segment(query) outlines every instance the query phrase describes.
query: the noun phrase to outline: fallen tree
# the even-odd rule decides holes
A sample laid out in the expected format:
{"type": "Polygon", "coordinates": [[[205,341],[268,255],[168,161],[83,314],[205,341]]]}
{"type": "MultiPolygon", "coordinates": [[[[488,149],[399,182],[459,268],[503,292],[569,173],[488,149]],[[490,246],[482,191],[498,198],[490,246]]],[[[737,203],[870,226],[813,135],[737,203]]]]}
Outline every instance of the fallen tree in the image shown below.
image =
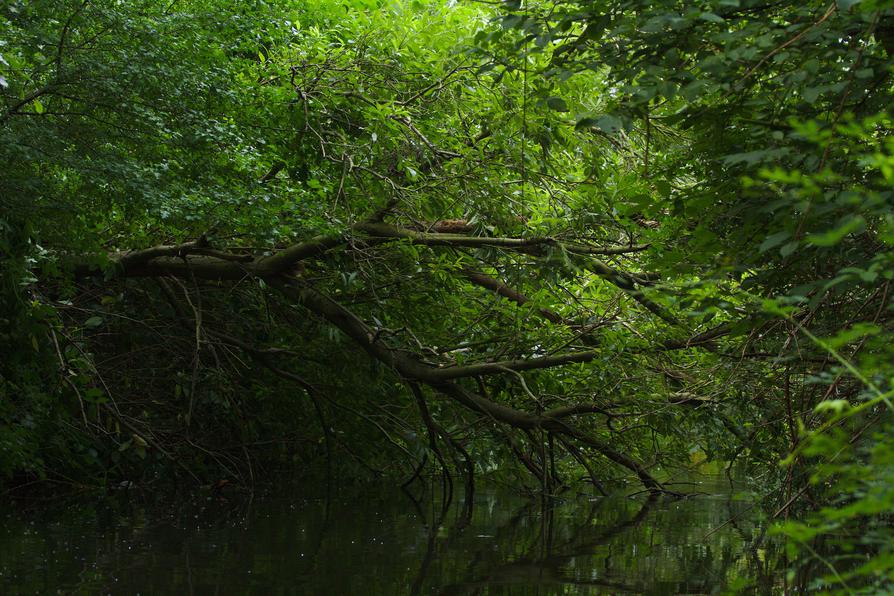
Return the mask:
{"type": "MultiPolygon", "coordinates": [[[[552,238],[503,238],[479,237],[467,234],[421,233],[391,225],[366,222],[353,226],[349,234],[316,238],[261,256],[214,249],[205,238],[177,245],[161,246],[110,255],[105,266],[81,264],[74,267],[78,276],[83,278],[110,272],[114,278],[168,277],[232,283],[247,279],[261,280],[291,301],[336,327],[372,358],[383,364],[404,382],[424,384],[455,403],[492,421],[518,430],[543,432],[559,435],[591,449],[635,474],[649,491],[661,491],[663,487],[640,462],[612,447],[610,443],[578,428],[566,420],[570,416],[602,411],[591,404],[577,404],[539,413],[528,412],[500,403],[464,386],[458,381],[496,375],[518,375],[523,372],[589,362],[605,354],[599,349],[587,349],[508,360],[488,360],[459,365],[444,361],[436,363],[426,362],[421,354],[432,349],[423,345],[409,351],[406,346],[389,346],[384,329],[372,327],[352,312],[302,278],[296,271],[306,261],[324,256],[329,250],[407,241],[429,247],[464,249],[486,246],[526,255],[541,256],[546,245],[588,256],[606,253],[623,253],[625,249],[605,249],[579,244],[567,244],[552,238]]],[[[590,269],[601,272],[601,276],[663,319],[672,320],[653,302],[642,295],[636,283],[643,283],[637,276],[616,270],[595,259],[590,269]]],[[[522,307],[527,301],[523,294],[482,273],[466,267],[457,271],[475,285],[484,287],[522,307]]],[[[725,326],[684,340],[666,340],[655,347],[661,349],[679,349],[706,345],[727,331],[725,326]]],[[[263,354],[294,354],[298,347],[278,351],[274,348],[253,346],[243,341],[226,338],[230,343],[263,354]]],[[[543,308],[540,313],[551,323],[568,323],[563,318],[543,308]]],[[[477,262],[477,266],[495,267],[495,263],[477,262]]],[[[202,326],[197,312],[193,325],[202,326]]],[[[466,260],[475,260],[471,253],[465,252],[466,260]]]]}

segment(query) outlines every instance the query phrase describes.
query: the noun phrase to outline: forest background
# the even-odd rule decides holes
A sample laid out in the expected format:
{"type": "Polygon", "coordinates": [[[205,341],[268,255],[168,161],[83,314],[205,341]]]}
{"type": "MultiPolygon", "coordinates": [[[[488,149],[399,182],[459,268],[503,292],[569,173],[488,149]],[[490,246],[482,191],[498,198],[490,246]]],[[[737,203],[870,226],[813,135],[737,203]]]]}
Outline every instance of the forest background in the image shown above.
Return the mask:
{"type": "Polygon", "coordinates": [[[481,475],[552,495],[571,485],[609,493],[631,479],[653,493],[677,493],[673,479],[705,460],[754,481],[777,531],[787,536],[792,569],[816,575],[814,588],[875,593],[894,582],[891,301],[894,266],[894,141],[890,133],[894,3],[887,1],[534,2],[137,0],[10,0],[0,7],[0,480],[10,492],[29,485],[95,487],[230,482],[249,488],[287,470],[359,480],[383,475],[404,483],[442,472],[462,478],[467,491],[481,475]]]}

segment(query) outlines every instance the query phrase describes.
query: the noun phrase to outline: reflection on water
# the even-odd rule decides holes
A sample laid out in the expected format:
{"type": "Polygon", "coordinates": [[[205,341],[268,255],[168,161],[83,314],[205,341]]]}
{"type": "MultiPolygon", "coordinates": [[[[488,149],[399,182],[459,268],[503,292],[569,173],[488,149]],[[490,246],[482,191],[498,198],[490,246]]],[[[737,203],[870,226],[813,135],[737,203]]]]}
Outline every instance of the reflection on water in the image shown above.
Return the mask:
{"type": "Polygon", "coordinates": [[[443,515],[436,500],[426,496],[415,502],[397,489],[376,486],[340,491],[330,499],[309,497],[316,488],[298,486],[260,499],[207,497],[164,507],[122,498],[41,509],[40,513],[5,514],[0,529],[0,593],[17,593],[226,594],[237,593],[290,594],[497,594],[530,595],[627,593],[646,594],[712,594],[745,589],[752,593],[772,593],[773,563],[781,558],[773,544],[761,540],[760,524],[749,502],[721,493],[681,500],[571,497],[547,505],[503,489],[479,490],[469,520],[458,502],[443,515]]]}

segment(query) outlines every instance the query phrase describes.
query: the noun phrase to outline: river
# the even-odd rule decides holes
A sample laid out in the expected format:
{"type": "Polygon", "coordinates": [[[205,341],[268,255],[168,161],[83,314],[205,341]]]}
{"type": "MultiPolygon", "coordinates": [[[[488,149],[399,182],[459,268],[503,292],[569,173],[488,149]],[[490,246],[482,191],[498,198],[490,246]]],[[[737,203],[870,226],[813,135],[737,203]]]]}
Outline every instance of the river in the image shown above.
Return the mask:
{"type": "Polygon", "coordinates": [[[660,594],[777,593],[780,574],[773,569],[782,556],[772,541],[762,539],[762,519],[747,492],[734,492],[721,482],[708,480],[686,487],[697,494],[689,498],[598,497],[570,492],[550,501],[527,497],[505,487],[478,488],[470,511],[459,494],[445,512],[440,496],[417,491],[413,498],[393,487],[375,484],[339,489],[324,486],[293,483],[262,496],[223,492],[154,501],[137,490],[109,498],[73,498],[34,507],[5,505],[0,536],[0,593],[9,594],[81,593],[86,594],[344,594],[348,595],[455,594],[557,595],[562,594],[660,594]]]}

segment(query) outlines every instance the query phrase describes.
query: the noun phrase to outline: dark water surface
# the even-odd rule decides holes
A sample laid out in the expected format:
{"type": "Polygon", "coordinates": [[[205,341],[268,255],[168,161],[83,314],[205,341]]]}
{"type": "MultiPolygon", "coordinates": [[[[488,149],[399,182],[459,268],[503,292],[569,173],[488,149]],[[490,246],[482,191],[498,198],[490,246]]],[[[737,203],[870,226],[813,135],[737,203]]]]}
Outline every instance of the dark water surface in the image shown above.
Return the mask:
{"type": "Polygon", "coordinates": [[[630,593],[647,594],[776,593],[768,577],[778,556],[772,544],[761,540],[761,522],[747,495],[736,495],[717,482],[687,488],[710,493],[682,500],[568,495],[549,506],[506,489],[478,489],[470,519],[459,495],[441,521],[438,500],[424,495],[415,502],[397,489],[377,486],[339,490],[329,499],[307,495],[324,493],[321,487],[293,486],[263,497],[205,495],[162,505],[150,504],[135,496],[41,506],[33,512],[11,512],[8,502],[0,519],[0,593],[225,594],[338,594],[379,595],[420,594],[497,594],[530,595],[630,593]]]}

